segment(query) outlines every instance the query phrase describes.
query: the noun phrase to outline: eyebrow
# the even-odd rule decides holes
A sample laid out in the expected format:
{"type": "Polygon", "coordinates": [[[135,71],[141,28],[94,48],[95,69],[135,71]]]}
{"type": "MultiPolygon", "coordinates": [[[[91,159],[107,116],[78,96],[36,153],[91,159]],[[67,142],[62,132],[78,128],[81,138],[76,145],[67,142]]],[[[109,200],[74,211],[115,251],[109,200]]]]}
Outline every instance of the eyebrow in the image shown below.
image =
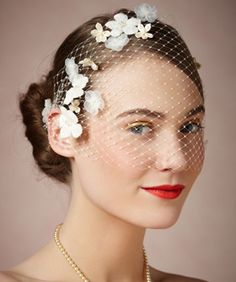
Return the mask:
{"type": "MultiPolygon", "coordinates": [[[[166,118],[166,114],[162,113],[163,112],[152,111],[146,108],[135,108],[137,109],[132,109],[124,112],[118,115],[117,118],[129,116],[134,115],[145,115],[151,117],[160,119],[164,119],[166,118]]],[[[185,114],[186,119],[187,118],[195,115],[199,113],[205,113],[205,109],[204,105],[201,104],[196,107],[193,108],[185,114]]]]}

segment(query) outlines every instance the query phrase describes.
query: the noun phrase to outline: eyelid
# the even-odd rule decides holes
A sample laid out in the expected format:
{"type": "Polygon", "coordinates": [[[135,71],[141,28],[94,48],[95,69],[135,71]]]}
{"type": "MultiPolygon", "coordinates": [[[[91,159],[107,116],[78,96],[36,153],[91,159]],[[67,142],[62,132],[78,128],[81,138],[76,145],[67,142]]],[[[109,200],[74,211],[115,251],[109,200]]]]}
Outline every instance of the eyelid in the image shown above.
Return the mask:
{"type": "MultiPolygon", "coordinates": [[[[157,128],[161,125],[157,124],[153,124],[152,122],[144,120],[137,120],[139,121],[129,122],[128,124],[124,129],[126,130],[133,127],[140,125],[148,126],[152,128],[153,129],[157,128]]],[[[182,126],[183,126],[192,122],[195,123],[197,123],[199,125],[203,125],[204,119],[197,117],[190,117],[185,121],[184,122],[180,121],[178,122],[182,124],[182,126]]]]}
{"type": "Polygon", "coordinates": [[[182,123],[181,126],[182,127],[192,123],[202,127],[203,125],[203,121],[202,121],[198,118],[193,118],[191,119],[190,119],[182,123]]]}
{"type": "Polygon", "coordinates": [[[181,121],[178,122],[184,124],[191,122],[193,122],[200,123],[200,124],[204,122],[204,119],[199,117],[190,117],[188,118],[184,121],[183,122],[181,121]]]}
{"type": "Polygon", "coordinates": [[[132,124],[132,122],[128,124],[129,125],[124,128],[127,129],[128,129],[135,126],[140,125],[147,125],[151,127],[153,127],[153,126],[150,122],[144,121],[138,121],[134,122],[132,124]]]}

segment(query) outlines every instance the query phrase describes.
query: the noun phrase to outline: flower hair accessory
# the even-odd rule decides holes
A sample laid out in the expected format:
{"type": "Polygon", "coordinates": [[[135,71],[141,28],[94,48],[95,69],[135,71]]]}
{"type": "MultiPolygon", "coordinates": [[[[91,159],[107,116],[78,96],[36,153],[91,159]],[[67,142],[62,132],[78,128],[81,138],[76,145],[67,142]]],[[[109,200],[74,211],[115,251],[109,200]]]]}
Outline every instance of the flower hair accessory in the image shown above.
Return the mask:
{"type": "MultiPolygon", "coordinates": [[[[84,90],[89,81],[88,77],[80,73],[79,72],[79,65],[83,68],[90,68],[94,71],[97,71],[99,67],[91,58],[87,57],[79,61],[77,65],[75,62],[75,56],[65,59],[65,67],[64,69],[71,86],[66,92],[63,103],[60,102],[60,106],[61,114],[59,119],[60,135],[61,138],[65,138],[70,136],[77,138],[82,134],[83,130],[82,126],[79,122],[77,115],[81,113],[81,99],[83,96],[83,108],[89,113],[93,115],[97,115],[99,111],[104,108],[104,102],[100,93],[92,90],[84,90]]],[[[119,13],[115,14],[113,19],[106,22],[104,26],[97,22],[94,29],[90,32],[92,37],[95,38],[97,43],[105,43],[105,47],[115,51],[121,51],[128,42],[133,34],[136,38],[140,38],[146,40],[149,38],[153,38],[153,34],[151,32],[152,24],[157,18],[157,9],[145,3],[137,6],[134,10],[136,17],[129,17],[123,13],[119,13]],[[110,30],[106,30],[107,27],[110,30]]],[[[51,99],[45,99],[44,104],[44,108],[42,111],[42,119],[44,128],[47,129],[47,124],[48,116],[53,106],[51,99]]],[[[200,65],[193,57],[197,69],[200,65]]],[[[55,104],[59,104],[56,101],[55,104]]]]}
{"type": "MultiPolygon", "coordinates": [[[[69,105],[69,109],[67,109],[63,106],[60,106],[61,111],[61,115],[59,119],[59,127],[61,128],[60,135],[61,138],[65,138],[71,136],[78,138],[82,134],[83,130],[82,125],[79,123],[77,115],[81,111],[79,98],[85,95],[84,109],[92,115],[96,115],[100,109],[103,109],[104,103],[99,92],[93,91],[83,91],[89,81],[88,77],[78,72],[78,66],[75,62],[75,57],[65,59],[65,70],[72,85],[70,89],[66,91],[66,95],[64,101],[64,105],[69,105]]],[[[86,67],[90,67],[94,70],[98,69],[97,65],[89,58],[86,58],[78,63],[86,67]]]]}
{"type": "Polygon", "coordinates": [[[48,116],[51,110],[52,106],[52,104],[51,99],[45,99],[44,102],[44,108],[42,112],[42,120],[44,124],[45,128],[46,128],[46,124],[48,119],[48,116]]]}
{"type": "MultiPolygon", "coordinates": [[[[75,56],[70,58],[65,58],[65,72],[70,82],[71,86],[66,92],[63,103],[59,106],[61,113],[59,118],[60,138],[66,138],[71,136],[77,138],[82,134],[83,130],[82,126],[79,122],[77,115],[81,112],[81,104],[80,99],[84,96],[84,101],[83,106],[86,111],[93,115],[97,115],[99,111],[104,108],[104,102],[100,93],[99,92],[90,90],[86,91],[84,90],[89,80],[87,76],[79,73],[79,64],[84,68],[89,67],[94,71],[98,70],[98,65],[89,58],[85,58],[79,61],[77,65],[75,62],[75,56]]],[[[151,28],[151,23],[155,21],[157,17],[155,8],[147,4],[141,4],[135,8],[136,17],[128,18],[127,14],[121,13],[114,15],[114,19],[109,21],[103,27],[100,23],[96,23],[95,28],[91,32],[92,37],[94,37],[98,43],[101,42],[105,43],[105,47],[117,51],[121,51],[125,45],[129,42],[129,36],[134,35],[138,38],[146,39],[154,36],[149,32],[151,28]],[[145,25],[141,22],[150,22],[145,25]],[[110,30],[104,30],[104,28],[108,28],[110,30]]],[[[42,111],[42,119],[45,129],[47,129],[47,124],[48,116],[53,106],[51,99],[46,99],[44,103],[44,108],[42,111]]]]}
{"type": "Polygon", "coordinates": [[[135,35],[135,37],[145,39],[153,37],[153,34],[149,33],[151,27],[151,23],[155,21],[157,17],[157,13],[156,8],[144,3],[136,7],[134,10],[137,16],[138,17],[134,17],[128,18],[127,14],[121,13],[117,13],[119,14],[114,15],[114,20],[109,21],[105,23],[105,27],[109,28],[111,30],[104,30],[102,25],[100,23],[96,23],[95,28],[91,31],[91,35],[95,38],[97,42],[105,42],[105,47],[111,49],[115,51],[121,51],[125,45],[129,42],[129,35],[135,35]],[[144,26],[141,22],[150,22],[144,26]]]}
{"type": "MultiPolygon", "coordinates": [[[[80,105],[80,99],[83,95],[85,99],[84,105],[84,109],[92,115],[96,115],[98,111],[104,108],[104,102],[99,92],[88,90],[90,91],[83,91],[89,81],[88,77],[84,75],[79,73],[79,68],[75,61],[75,57],[65,59],[65,71],[70,82],[72,87],[67,90],[63,104],[59,106],[61,112],[59,118],[60,138],[66,138],[71,136],[74,138],[78,138],[82,134],[83,130],[82,126],[79,122],[78,118],[76,114],[79,114],[81,110],[80,105]]],[[[42,120],[44,124],[45,128],[48,126],[46,125],[49,113],[52,108],[52,104],[51,99],[46,99],[42,113],[42,120]]],[[[89,58],[86,58],[78,63],[85,67],[90,67],[94,70],[98,70],[98,66],[89,58]]]]}
{"type": "MultiPolygon", "coordinates": [[[[88,158],[95,162],[100,159],[112,167],[131,168],[135,171],[140,169],[141,174],[145,169],[159,169],[167,164],[174,169],[188,170],[193,168],[198,170],[204,161],[204,148],[206,144],[203,139],[204,135],[203,126],[205,108],[203,87],[198,70],[200,65],[192,55],[187,45],[177,30],[157,17],[157,12],[155,8],[147,4],[143,4],[133,9],[121,9],[109,16],[102,15],[92,18],[80,26],[65,39],[59,48],[54,59],[54,69],[46,76],[47,82],[45,89],[51,90],[53,85],[53,93],[40,100],[42,111],[42,124],[48,131],[49,139],[52,132],[50,122],[55,107],[58,138],[66,138],[75,139],[75,149],[81,159],[88,158]],[[163,119],[160,129],[156,122],[157,114],[156,110],[165,112],[171,118],[163,119]],[[194,112],[202,113],[200,121],[187,120],[188,114],[194,112]],[[161,163],[160,153],[165,145],[167,149],[165,162],[161,163]],[[168,136],[164,134],[163,130],[175,126],[175,130],[168,136]]],[[[47,133],[43,136],[48,139],[47,133]]]]}

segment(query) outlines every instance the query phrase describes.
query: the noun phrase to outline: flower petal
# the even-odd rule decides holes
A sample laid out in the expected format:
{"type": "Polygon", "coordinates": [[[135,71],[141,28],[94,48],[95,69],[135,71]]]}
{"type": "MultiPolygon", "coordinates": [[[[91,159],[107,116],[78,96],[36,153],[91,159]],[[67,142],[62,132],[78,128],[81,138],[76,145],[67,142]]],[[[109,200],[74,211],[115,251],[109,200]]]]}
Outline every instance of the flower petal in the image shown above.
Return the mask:
{"type": "Polygon", "coordinates": [[[145,28],[143,24],[139,24],[138,26],[138,30],[141,32],[145,32],[145,28]]]}
{"type": "Polygon", "coordinates": [[[113,29],[111,32],[111,36],[116,37],[122,34],[122,28],[120,27],[116,29],[113,29]]]}
{"type": "Polygon", "coordinates": [[[137,25],[132,23],[128,24],[127,22],[127,25],[123,27],[123,32],[128,35],[130,35],[135,34],[138,30],[137,25]]]}
{"type": "Polygon", "coordinates": [[[119,13],[115,15],[114,18],[117,22],[122,23],[126,22],[128,20],[128,16],[125,14],[123,13],[119,13]]]}
{"type": "Polygon", "coordinates": [[[71,132],[69,127],[65,126],[61,128],[60,131],[59,138],[61,139],[66,138],[70,136],[71,136],[71,132]]]}
{"type": "Polygon", "coordinates": [[[89,81],[88,77],[85,76],[81,74],[76,74],[78,75],[74,76],[71,82],[74,87],[77,86],[81,87],[79,88],[84,88],[88,82],[89,81]]]}
{"type": "Polygon", "coordinates": [[[91,31],[90,34],[94,37],[96,37],[98,33],[99,32],[95,29],[91,31]]]}
{"type": "Polygon", "coordinates": [[[68,124],[72,125],[73,124],[77,123],[78,122],[78,118],[71,110],[67,110],[66,117],[68,124]]]}
{"type": "Polygon", "coordinates": [[[59,107],[62,114],[66,114],[67,113],[67,109],[63,106],[61,106],[59,107]]]}
{"type": "Polygon", "coordinates": [[[113,21],[109,21],[104,25],[107,27],[111,29],[110,35],[115,37],[120,35],[122,32],[122,27],[120,23],[116,21],[112,20],[113,21]]]}
{"type": "Polygon", "coordinates": [[[112,20],[110,22],[109,20],[106,24],[105,22],[105,26],[111,29],[116,29],[119,25],[116,21],[112,20]]]}
{"type": "Polygon", "coordinates": [[[82,134],[83,130],[83,129],[80,123],[76,123],[78,124],[73,125],[71,129],[72,136],[75,138],[77,138],[82,134]]]}
{"type": "Polygon", "coordinates": [[[104,107],[104,102],[102,98],[100,93],[98,92],[93,91],[89,90],[90,91],[86,91],[85,95],[85,99],[84,106],[85,110],[94,115],[96,115],[97,114],[99,109],[101,109],[101,111],[104,107]]]}
{"type": "Polygon", "coordinates": [[[91,67],[93,70],[98,70],[98,64],[97,66],[94,62],[93,64],[92,62],[91,67]]]}
{"type": "Polygon", "coordinates": [[[137,27],[141,22],[141,20],[137,18],[131,17],[133,18],[130,18],[127,22],[126,26],[123,27],[123,31],[128,35],[134,34],[138,31],[137,27]]]}
{"type": "Polygon", "coordinates": [[[82,64],[83,67],[91,67],[93,70],[97,70],[98,68],[98,67],[90,58],[86,58],[83,60],[79,61],[79,64],[82,64]]]}
{"type": "Polygon", "coordinates": [[[52,104],[51,99],[45,99],[44,104],[44,108],[41,113],[42,115],[42,120],[46,125],[48,117],[48,116],[51,110],[52,106],[52,104]]]}
{"type": "Polygon", "coordinates": [[[151,28],[151,24],[149,23],[150,24],[146,24],[145,27],[146,32],[148,32],[151,28]]]}
{"type": "Polygon", "coordinates": [[[95,26],[97,30],[97,31],[102,32],[103,31],[103,27],[102,27],[101,23],[97,22],[95,26]]]}
{"type": "Polygon", "coordinates": [[[78,66],[75,62],[75,57],[70,57],[72,58],[66,58],[65,61],[65,70],[68,76],[71,83],[72,83],[73,80],[77,77],[78,73],[78,66]]]}
{"type": "Polygon", "coordinates": [[[109,37],[107,41],[105,43],[106,48],[107,48],[117,51],[121,51],[125,45],[129,42],[129,39],[127,35],[123,33],[121,35],[117,37],[112,37],[114,36],[109,37]]]}
{"type": "Polygon", "coordinates": [[[66,105],[70,104],[73,99],[79,97],[81,97],[84,93],[84,91],[79,87],[74,87],[70,88],[66,93],[66,96],[64,100],[64,104],[66,105]]]}
{"type": "Polygon", "coordinates": [[[105,37],[109,37],[111,34],[111,32],[107,30],[105,32],[104,30],[104,35],[105,37]]]}
{"type": "Polygon", "coordinates": [[[149,5],[150,4],[143,3],[134,8],[134,10],[138,18],[142,20],[140,21],[147,21],[152,23],[153,22],[157,19],[157,12],[156,8],[149,5]]]}
{"type": "Polygon", "coordinates": [[[149,38],[153,38],[153,34],[149,33],[147,33],[147,37],[149,38]]]}
{"type": "Polygon", "coordinates": [[[61,127],[68,126],[70,125],[78,122],[78,119],[76,115],[71,111],[66,109],[65,107],[61,106],[60,107],[61,113],[59,119],[59,126],[61,127]]]}

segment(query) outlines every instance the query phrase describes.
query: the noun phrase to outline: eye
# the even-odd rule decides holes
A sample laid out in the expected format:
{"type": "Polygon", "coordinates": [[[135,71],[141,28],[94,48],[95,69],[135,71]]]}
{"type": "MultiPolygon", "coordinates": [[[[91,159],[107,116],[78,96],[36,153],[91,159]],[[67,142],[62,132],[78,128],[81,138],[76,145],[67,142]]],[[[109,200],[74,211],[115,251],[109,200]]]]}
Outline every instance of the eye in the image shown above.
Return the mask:
{"type": "Polygon", "coordinates": [[[193,133],[197,133],[199,130],[204,128],[204,126],[203,126],[199,123],[193,122],[189,122],[185,124],[180,130],[181,133],[186,134],[193,133]]]}
{"type": "Polygon", "coordinates": [[[140,123],[134,123],[128,126],[126,129],[133,133],[137,135],[144,135],[149,134],[151,134],[149,133],[153,131],[153,128],[151,124],[147,123],[142,123],[138,122],[140,123]]]}

